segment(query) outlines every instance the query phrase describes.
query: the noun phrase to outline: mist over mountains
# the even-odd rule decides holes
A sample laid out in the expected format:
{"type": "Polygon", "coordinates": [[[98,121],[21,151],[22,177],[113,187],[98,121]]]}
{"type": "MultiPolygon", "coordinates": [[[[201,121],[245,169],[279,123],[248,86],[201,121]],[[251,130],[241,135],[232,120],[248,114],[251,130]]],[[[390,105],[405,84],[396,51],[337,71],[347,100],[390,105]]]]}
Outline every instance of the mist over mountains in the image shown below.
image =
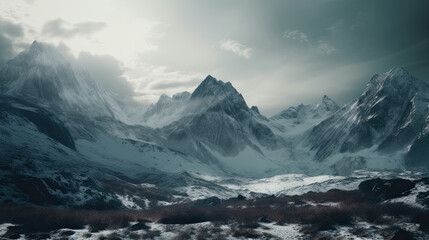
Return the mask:
{"type": "MultiPolygon", "coordinates": [[[[2,201],[45,202],[60,204],[86,206],[113,206],[121,204],[108,182],[112,179],[130,184],[144,182],[163,186],[167,189],[198,185],[218,193],[227,192],[222,188],[187,173],[215,176],[266,177],[289,173],[297,173],[310,175],[329,174],[347,175],[358,169],[385,170],[404,169],[429,166],[428,144],[429,138],[429,83],[415,78],[403,68],[394,68],[385,73],[374,75],[363,94],[345,106],[339,106],[327,96],[323,96],[318,104],[290,107],[269,118],[260,114],[256,106],[249,107],[243,97],[230,82],[224,82],[209,75],[191,92],[178,93],[172,96],[162,95],[157,102],[147,108],[128,106],[100,87],[85,69],[76,69],[53,47],[44,43],[34,42],[31,47],[0,67],[0,129],[1,179],[8,184],[2,186],[2,201]]],[[[163,193],[161,200],[174,198],[168,193],[163,193]]],[[[146,192],[152,188],[141,188],[146,192]]]]}
{"type": "Polygon", "coordinates": [[[176,239],[405,239],[429,240],[429,40],[429,0],[417,0],[412,2],[388,0],[374,1],[251,1],[247,0],[187,1],[119,1],[0,0],[0,170],[0,239],[90,239],[94,240],[141,239],[165,240],[176,239]]]}

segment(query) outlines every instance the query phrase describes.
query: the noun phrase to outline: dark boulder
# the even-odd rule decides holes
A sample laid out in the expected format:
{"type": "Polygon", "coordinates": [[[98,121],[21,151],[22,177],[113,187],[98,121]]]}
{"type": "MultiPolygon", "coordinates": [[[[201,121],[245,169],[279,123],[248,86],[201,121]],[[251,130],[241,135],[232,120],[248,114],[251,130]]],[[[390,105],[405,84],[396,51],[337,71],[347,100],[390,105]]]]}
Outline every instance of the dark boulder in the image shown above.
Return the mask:
{"type": "Polygon", "coordinates": [[[146,230],[150,229],[150,226],[149,226],[145,224],[149,222],[149,221],[142,219],[138,219],[138,223],[135,224],[129,227],[129,230],[132,231],[142,230],[146,230]]]}
{"type": "Polygon", "coordinates": [[[364,181],[359,184],[359,190],[363,195],[371,200],[376,201],[382,201],[399,197],[406,196],[409,194],[411,189],[415,187],[415,182],[409,180],[403,179],[395,179],[385,180],[378,178],[364,181]]]}
{"type": "Polygon", "coordinates": [[[416,199],[417,203],[418,203],[426,207],[429,207],[429,191],[425,191],[427,192],[422,192],[418,193],[416,199]]]}
{"type": "Polygon", "coordinates": [[[401,229],[400,231],[399,229],[391,239],[392,240],[413,240],[415,239],[410,232],[406,231],[401,229]]]}

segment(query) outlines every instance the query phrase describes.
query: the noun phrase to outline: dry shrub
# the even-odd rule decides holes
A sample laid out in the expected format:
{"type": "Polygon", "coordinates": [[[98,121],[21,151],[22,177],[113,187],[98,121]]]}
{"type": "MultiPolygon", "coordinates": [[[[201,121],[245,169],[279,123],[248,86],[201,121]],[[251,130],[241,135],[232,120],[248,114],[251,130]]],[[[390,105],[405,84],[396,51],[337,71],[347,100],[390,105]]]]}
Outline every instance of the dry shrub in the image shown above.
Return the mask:
{"type": "MultiPolygon", "coordinates": [[[[408,218],[411,222],[420,224],[421,230],[428,231],[429,213],[424,210],[397,203],[382,204],[366,201],[359,201],[360,197],[356,191],[341,191],[337,190],[324,193],[309,193],[299,196],[271,197],[255,199],[225,201],[215,206],[195,206],[191,203],[174,205],[137,211],[123,210],[106,210],[102,211],[67,209],[51,207],[0,206],[0,222],[6,222],[18,224],[23,224],[21,232],[45,232],[62,228],[78,229],[88,224],[93,231],[109,228],[118,228],[127,227],[131,221],[141,221],[145,219],[167,224],[189,224],[209,221],[218,224],[238,223],[234,228],[239,236],[242,230],[251,230],[259,227],[259,221],[272,221],[282,224],[293,223],[305,225],[304,232],[312,233],[333,228],[336,225],[347,225],[356,220],[380,224],[391,224],[402,218],[408,218]],[[296,205],[289,202],[304,201],[317,201],[332,202],[341,199],[336,205],[328,206],[296,205]]],[[[197,235],[205,236],[206,232],[200,229],[197,235]]],[[[152,232],[147,234],[157,234],[152,232]]],[[[251,235],[251,233],[242,233],[251,235]]]]}

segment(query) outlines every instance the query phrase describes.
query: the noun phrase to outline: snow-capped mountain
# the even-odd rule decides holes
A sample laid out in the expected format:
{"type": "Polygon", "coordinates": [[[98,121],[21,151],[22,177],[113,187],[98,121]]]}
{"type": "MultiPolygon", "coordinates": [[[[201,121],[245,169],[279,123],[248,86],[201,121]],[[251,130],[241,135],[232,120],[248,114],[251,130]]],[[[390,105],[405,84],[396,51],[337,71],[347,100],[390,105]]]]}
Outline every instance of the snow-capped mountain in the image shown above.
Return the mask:
{"type": "Polygon", "coordinates": [[[271,117],[270,121],[285,134],[286,137],[301,135],[306,131],[313,127],[333,114],[340,108],[332,99],[325,95],[324,95],[321,102],[316,104],[307,105],[301,104],[297,106],[290,107],[271,117]]]}
{"type": "Polygon", "coordinates": [[[191,96],[191,99],[195,100],[196,99],[206,99],[204,98],[213,99],[214,101],[218,100],[221,100],[228,96],[242,97],[240,93],[234,88],[230,82],[226,82],[226,83],[220,80],[218,80],[210,75],[208,75],[199,85],[193,92],[191,96]]]}
{"type": "Polygon", "coordinates": [[[183,117],[184,111],[187,106],[187,103],[191,96],[191,94],[185,91],[185,92],[175,94],[171,97],[163,93],[159,98],[159,100],[154,104],[150,105],[146,112],[143,115],[142,120],[144,124],[153,127],[161,127],[166,125],[183,117]]]}
{"type": "MultiPolygon", "coordinates": [[[[315,152],[315,160],[321,161],[337,154],[352,154],[365,158],[383,155],[388,156],[392,159],[401,159],[411,146],[414,152],[419,151],[414,144],[423,141],[425,137],[424,129],[426,128],[429,111],[429,84],[412,76],[404,68],[394,68],[386,73],[374,75],[363,94],[350,104],[343,107],[334,115],[314,127],[308,137],[311,147],[315,152]]],[[[418,157],[423,160],[429,156],[422,155],[418,157]]],[[[375,159],[372,161],[381,161],[375,159]]]]}
{"type": "Polygon", "coordinates": [[[169,140],[175,140],[182,137],[189,136],[194,140],[204,144],[224,155],[232,156],[237,154],[247,146],[258,149],[254,141],[259,144],[268,146],[276,144],[274,136],[271,131],[265,124],[263,118],[249,108],[241,94],[234,88],[230,82],[225,82],[216,79],[209,75],[193,92],[188,102],[184,117],[178,121],[164,128],[169,135],[169,140]]]}
{"type": "Polygon", "coordinates": [[[88,116],[108,116],[113,117],[113,112],[107,101],[104,93],[86,71],[81,71],[75,70],[67,60],[52,46],[34,41],[29,49],[25,50],[0,68],[0,92],[5,95],[12,96],[18,96],[26,99],[32,102],[36,101],[50,108],[54,111],[60,113],[66,112],[88,116]]]}
{"type": "Polygon", "coordinates": [[[404,157],[409,165],[418,166],[427,165],[428,120],[429,88],[427,83],[413,77],[403,69],[396,68],[384,74],[375,75],[369,83],[364,93],[353,102],[341,108],[331,99],[325,95],[319,104],[291,107],[270,118],[262,116],[256,107],[249,108],[243,96],[228,82],[224,82],[209,75],[196,88],[192,93],[185,92],[176,94],[171,97],[164,95],[137,118],[129,122],[124,119],[121,110],[124,106],[109,95],[84,71],[77,71],[50,45],[34,42],[32,46],[0,68],[0,90],[4,100],[3,109],[21,113],[20,118],[27,119],[22,129],[35,128],[43,135],[65,146],[63,137],[58,137],[46,125],[53,126],[50,119],[57,119],[64,128],[54,128],[56,132],[68,132],[74,145],[70,149],[86,161],[130,178],[140,178],[148,173],[173,174],[185,171],[215,174],[236,174],[249,177],[258,176],[270,176],[283,173],[302,173],[313,174],[326,173],[347,174],[353,169],[366,168],[391,168],[404,167],[404,157]],[[32,102],[39,110],[50,114],[50,118],[33,117],[30,113],[13,108],[19,101],[32,102]]]}
{"type": "Polygon", "coordinates": [[[2,180],[8,187],[0,187],[1,201],[8,201],[8,196],[17,196],[24,201],[35,196],[42,202],[50,204],[64,204],[76,206],[87,206],[93,204],[113,207],[121,206],[120,198],[102,184],[105,178],[115,178],[130,185],[130,179],[136,180],[148,173],[163,175],[175,174],[186,170],[217,173],[218,169],[204,165],[197,159],[190,157],[159,144],[159,132],[151,128],[139,125],[132,126],[121,121],[123,116],[117,101],[109,96],[104,90],[99,88],[91,76],[84,71],[77,71],[53,46],[35,42],[26,50],[0,68],[0,113],[1,131],[0,160],[2,180]]]}
{"type": "Polygon", "coordinates": [[[340,107],[331,99],[328,96],[324,95],[322,99],[321,103],[312,105],[305,105],[301,104],[295,107],[290,107],[284,110],[278,114],[270,118],[274,120],[281,119],[296,119],[298,122],[310,118],[323,118],[323,116],[330,115],[339,109],[340,107]]]}
{"type": "MultiPolygon", "coordinates": [[[[95,206],[104,207],[120,206],[120,202],[114,199],[111,194],[104,191],[94,176],[101,173],[96,169],[103,166],[95,166],[76,151],[76,144],[66,126],[52,113],[36,105],[21,99],[2,96],[0,100],[0,179],[1,183],[0,188],[0,202],[5,203],[12,202],[16,204],[25,203],[44,205],[95,206]]],[[[105,170],[104,175],[109,173],[105,170]]]]}

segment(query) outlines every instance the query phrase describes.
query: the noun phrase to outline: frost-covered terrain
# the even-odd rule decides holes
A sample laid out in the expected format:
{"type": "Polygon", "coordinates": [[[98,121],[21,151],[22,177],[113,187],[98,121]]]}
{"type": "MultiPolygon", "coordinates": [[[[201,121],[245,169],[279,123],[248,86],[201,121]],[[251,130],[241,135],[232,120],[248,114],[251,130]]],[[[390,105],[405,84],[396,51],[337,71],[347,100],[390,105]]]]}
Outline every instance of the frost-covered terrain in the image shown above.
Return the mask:
{"type": "Polygon", "coordinates": [[[0,91],[5,100],[13,98],[32,103],[55,116],[65,127],[71,135],[78,154],[89,161],[106,166],[118,172],[135,175],[142,172],[150,172],[154,169],[163,172],[195,171],[208,174],[235,175],[246,177],[268,177],[280,174],[295,173],[312,175],[329,174],[345,175],[359,169],[403,169],[410,167],[427,166],[426,141],[429,111],[428,83],[413,77],[404,69],[395,68],[384,74],[375,75],[369,83],[364,93],[351,103],[341,107],[325,95],[319,104],[290,107],[270,118],[261,115],[255,106],[249,108],[241,94],[228,82],[220,81],[209,75],[192,93],[184,92],[172,96],[162,95],[157,102],[146,109],[142,107],[129,107],[99,87],[96,81],[85,71],[74,67],[53,47],[42,43],[34,42],[31,47],[0,67],[0,91]]]}
{"type": "Polygon", "coordinates": [[[356,172],[352,178],[329,176],[311,177],[300,175],[287,175],[267,179],[250,181],[243,189],[240,184],[244,179],[210,179],[228,182],[227,189],[240,192],[248,192],[252,189],[261,193],[252,192],[247,197],[240,195],[228,198],[224,194],[222,199],[213,196],[213,191],[207,199],[195,197],[195,201],[183,200],[176,202],[165,202],[156,206],[140,208],[129,195],[122,195],[119,199],[131,210],[101,211],[45,207],[1,206],[0,210],[5,214],[0,214],[0,236],[7,238],[32,239],[36,238],[101,239],[225,239],[318,239],[322,238],[371,239],[428,239],[429,178],[419,173],[405,172],[399,175],[404,178],[392,178],[398,173],[356,172]],[[237,185],[232,184],[233,180],[237,180],[237,185]],[[39,222],[40,217],[45,221],[39,222]]]}
{"type": "MultiPolygon", "coordinates": [[[[405,231],[418,232],[413,230],[426,208],[428,187],[424,179],[429,161],[429,86],[427,82],[415,78],[402,68],[396,68],[372,78],[363,94],[350,103],[340,107],[327,96],[323,96],[320,103],[290,107],[269,118],[261,114],[256,106],[249,107],[243,97],[230,82],[224,82],[209,75],[191,92],[178,93],[172,96],[162,95],[157,102],[149,106],[129,106],[101,88],[88,72],[72,65],[51,45],[35,42],[28,49],[0,67],[0,206],[25,206],[53,208],[62,207],[82,210],[149,211],[162,208],[172,212],[173,207],[194,204],[198,206],[221,205],[223,210],[251,208],[250,200],[269,199],[282,201],[294,195],[306,197],[309,192],[326,192],[332,189],[353,194],[365,180],[398,178],[410,180],[414,185],[406,194],[371,204],[402,204],[415,210],[417,218],[405,231]],[[237,205],[234,201],[245,201],[237,205]]],[[[96,238],[114,233],[124,237],[129,233],[164,238],[185,234],[182,238],[206,234],[237,238],[249,236],[263,237],[295,238],[314,231],[305,228],[302,222],[282,222],[278,225],[262,219],[254,228],[219,223],[199,221],[179,232],[180,222],[170,225],[160,223],[157,218],[151,217],[145,231],[128,229],[128,222],[113,232],[88,232],[89,227],[70,230],[57,230],[52,233],[55,238],[63,235],[72,238],[89,237],[96,238]]],[[[327,234],[348,237],[354,230],[340,224],[325,230],[327,234]]],[[[321,207],[338,207],[338,201],[296,203],[292,206],[321,207]]],[[[7,224],[20,222],[16,220],[1,225],[0,233],[11,234],[16,227],[7,224]]],[[[353,220],[353,224],[361,229],[366,223],[353,220]]],[[[367,238],[378,238],[379,233],[370,233],[367,238]]],[[[395,224],[404,223],[404,219],[398,218],[395,224]]]]}

